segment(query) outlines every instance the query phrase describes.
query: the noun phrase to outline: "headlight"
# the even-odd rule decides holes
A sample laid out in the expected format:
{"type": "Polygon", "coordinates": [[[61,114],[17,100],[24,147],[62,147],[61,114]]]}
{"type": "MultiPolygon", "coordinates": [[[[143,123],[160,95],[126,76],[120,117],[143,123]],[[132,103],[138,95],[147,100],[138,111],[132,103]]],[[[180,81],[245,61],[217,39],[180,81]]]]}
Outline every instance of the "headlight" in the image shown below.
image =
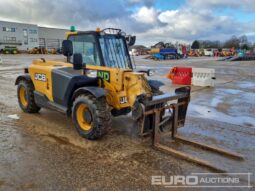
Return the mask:
{"type": "Polygon", "coordinates": [[[86,73],[87,76],[93,78],[97,77],[97,71],[95,70],[87,70],[86,73]]]}

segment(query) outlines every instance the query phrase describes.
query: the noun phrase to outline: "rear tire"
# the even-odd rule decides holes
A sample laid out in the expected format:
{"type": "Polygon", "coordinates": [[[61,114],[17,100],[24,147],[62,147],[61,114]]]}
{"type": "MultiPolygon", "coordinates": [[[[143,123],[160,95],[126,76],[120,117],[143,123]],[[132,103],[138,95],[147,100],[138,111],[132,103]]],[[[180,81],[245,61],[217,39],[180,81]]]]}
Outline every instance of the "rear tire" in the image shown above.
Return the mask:
{"type": "Polygon", "coordinates": [[[20,108],[25,112],[28,113],[36,113],[41,109],[40,107],[36,105],[34,98],[34,86],[32,82],[24,80],[22,80],[18,82],[17,93],[18,100],[20,108]]]}
{"type": "Polygon", "coordinates": [[[75,127],[79,134],[84,138],[92,140],[100,138],[107,133],[111,126],[111,115],[108,104],[107,103],[105,98],[103,97],[99,98],[95,98],[93,95],[87,94],[82,94],[76,98],[73,104],[72,111],[72,119],[75,127]]]}

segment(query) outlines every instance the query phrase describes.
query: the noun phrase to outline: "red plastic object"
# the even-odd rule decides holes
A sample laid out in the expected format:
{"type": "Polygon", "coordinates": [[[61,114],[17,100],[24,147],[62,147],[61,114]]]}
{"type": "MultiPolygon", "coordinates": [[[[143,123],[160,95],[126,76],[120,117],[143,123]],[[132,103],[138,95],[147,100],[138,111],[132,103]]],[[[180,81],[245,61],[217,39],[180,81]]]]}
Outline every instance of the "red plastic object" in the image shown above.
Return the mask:
{"type": "Polygon", "coordinates": [[[169,78],[171,79],[173,84],[186,85],[191,85],[192,73],[192,68],[186,67],[175,67],[171,69],[169,74],[168,77],[169,78]]]}

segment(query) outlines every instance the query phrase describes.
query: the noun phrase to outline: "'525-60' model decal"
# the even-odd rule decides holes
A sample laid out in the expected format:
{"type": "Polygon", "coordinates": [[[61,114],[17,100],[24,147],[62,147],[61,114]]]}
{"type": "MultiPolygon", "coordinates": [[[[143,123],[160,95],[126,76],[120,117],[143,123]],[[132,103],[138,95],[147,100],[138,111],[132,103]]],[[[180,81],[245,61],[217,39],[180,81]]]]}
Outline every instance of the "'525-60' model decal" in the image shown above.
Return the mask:
{"type": "Polygon", "coordinates": [[[44,74],[36,73],[35,76],[35,80],[46,82],[46,75],[44,74]]]}
{"type": "Polygon", "coordinates": [[[107,81],[110,82],[110,73],[111,72],[107,71],[98,70],[97,73],[97,77],[107,81]]]}

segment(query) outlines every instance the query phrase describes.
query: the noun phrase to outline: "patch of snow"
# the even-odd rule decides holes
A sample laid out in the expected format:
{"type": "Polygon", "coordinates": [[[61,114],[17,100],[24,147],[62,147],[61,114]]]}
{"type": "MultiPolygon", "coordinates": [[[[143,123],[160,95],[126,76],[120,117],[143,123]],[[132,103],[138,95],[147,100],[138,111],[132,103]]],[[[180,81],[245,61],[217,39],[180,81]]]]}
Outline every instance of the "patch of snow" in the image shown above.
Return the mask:
{"type": "Polygon", "coordinates": [[[12,114],[14,115],[9,115],[6,117],[13,119],[20,119],[18,115],[16,114],[12,114]]]}

